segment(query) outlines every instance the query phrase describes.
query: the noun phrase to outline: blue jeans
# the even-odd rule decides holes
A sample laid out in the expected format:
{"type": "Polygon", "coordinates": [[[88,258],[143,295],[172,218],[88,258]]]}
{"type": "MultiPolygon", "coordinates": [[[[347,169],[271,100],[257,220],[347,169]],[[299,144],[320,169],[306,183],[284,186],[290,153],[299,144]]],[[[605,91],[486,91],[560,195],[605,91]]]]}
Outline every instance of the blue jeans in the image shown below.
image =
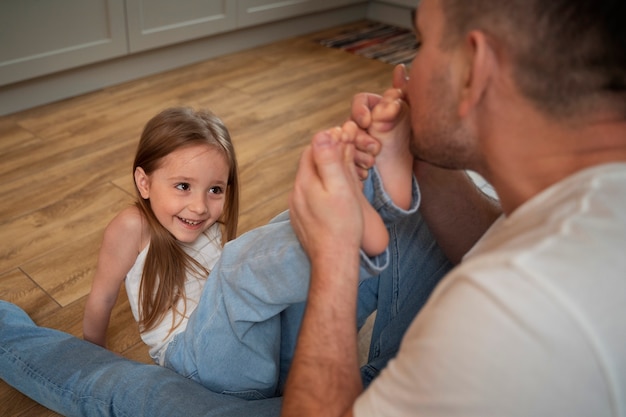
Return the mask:
{"type": "MultiPolygon", "coordinates": [[[[59,331],[37,327],[20,308],[5,302],[0,302],[0,377],[9,384],[38,402],[64,415],[93,416],[97,415],[120,416],[220,416],[279,415],[281,398],[246,401],[231,395],[216,394],[195,382],[163,367],[130,361],[99,347],[59,331]]],[[[389,222],[390,238],[390,265],[379,276],[362,281],[359,290],[358,323],[362,324],[372,311],[377,311],[370,350],[369,362],[361,371],[366,386],[397,352],[403,334],[439,280],[451,267],[437,246],[418,212],[396,218],[385,213],[386,208],[374,199],[374,205],[389,222]]],[[[290,363],[304,304],[296,303],[278,313],[280,326],[279,386],[283,383],[290,363]]]]}
{"type": "MultiPolygon", "coordinates": [[[[254,400],[280,395],[285,375],[281,375],[281,368],[288,370],[295,343],[282,343],[282,333],[297,335],[302,309],[292,309],[282,314],[289,306],[305,303],[308,291],[310,271],[308,259],[292,229],[287,211],[266,225],[256,228],[228,243],[206,281],[199,303],[189,318],[186,328],[171,340],[165,353],[164,366],[201,384],[212,391],[254,400]]],[[[362,254],[360,277],[366,279],[378,275],[389,258],[386,253],[371,260],[362,254]]]]}
{"type": "MultiPolygon", "coordinates": [[[[293,309],[281,315],[288,307],[306,301],[309,285],[310,267],[308,259],[291,226],[288,212],[284,212],[264,226],[256,228],[228,243],[207,279],[198,305],[189,318],[186,329],[175,336],[169,344],[165,353],[164,365],[180,374],[201,384],[212,391],[255,400],[281,395],[285,374],[289,367],[295,343],[288,344],[281,336],[283,332],[296,337],[300,322],[297,312],[293,309]]],[[[367,197],[388,225],[394,224],[417,210],[419,199],[417,184],[413,183],[412,210],[402,210],[396,207],[384,191],[377,171],[373,170],[365,191],[367,197]]],[[[388,251],[382,255],[371,259],[361,252],[360,278],[362,282],[379,274],[388,263],[388,251]]]]}
{"type": "Polygon", "coordinates": [[[36,326],[26,314],[15,305],[0,300],[0,377],[9,384],[41,404],[65,416],[150,416],[159,417],[186,416],[275,416],[279,414],[281,399],[277,398],[255,402],[248,402],[231,396],[216,394],[196,383],[160,366],[143,364],[128,360],[105,349],[62,332],[36,326]]]}
{"type": "Polygon", "coordinates": [[[375,279],[363,281],[359,287],[358,314],[358,325],[361,326],[372,310],[376,309],[376,319],[374,323],[367,364],[361,368],[362,379],[365,388],[373,380],[386,365],[389,360],[395,357],[405,332],[438,283],[453,267],[436,243],[428,227],[418,212],[387,228],[390,234],[389,259],[390,265],[375,279]]]}

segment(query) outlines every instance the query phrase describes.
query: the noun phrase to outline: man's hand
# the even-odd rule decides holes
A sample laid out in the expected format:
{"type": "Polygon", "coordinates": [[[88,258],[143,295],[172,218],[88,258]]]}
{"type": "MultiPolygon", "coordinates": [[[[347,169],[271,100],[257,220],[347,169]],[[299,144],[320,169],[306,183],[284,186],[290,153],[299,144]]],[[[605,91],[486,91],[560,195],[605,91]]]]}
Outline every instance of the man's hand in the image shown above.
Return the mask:
{"type": "MultiPolygon", "coordinates": [[[[354,96],[351,108],[351,118],[361,129],[366,130],[370,127],[372,121],[372,117],[371,113],[374,108],[381,100],[383,96],[371,93],[359,93],[354,96]]],[[[405,91],[407,80],[406,69],[403,64],[399,64],[394,69],[392,77],[392,87],[401,91],[403,97],[407,95],[405,91]]],[[[356,148],[360,148],[358,144],[356,148]]]]}
{"type": "MultiPolygon", "coordinates": [[[[367,178],[368,170],[375,164],[375,158],[379,153],[381,149],[381,145],[379,141],[367,133],[372,123],[372,112],[376,105],[380,103],[383,97],[379,95],[371,93],[360,93],[355,95],[352,102],[351,111],[350,122],[355,123],[358,128],[355,138],[355,143],[356,151],[354,160],[357,167],[357,172],[360,179],[363,180],[367,178]]],[[[397,89],[401,98],[406,96],[405,91],[407,78],[405,66],[401,64],[394,67],[392,85],[394,89],[397,89]]],[[[390,125],[395,125],[395,121],[390,121],[390,125]]]]}
{"type": "Polygon", "coordinates": [[[374,166],[376,157],[379,153],[381,149],[381,143],[369,135],[366,131],[361,129],[351,120],[344,124],[344,130],[348,124],[352,124],[356,130],[353,140],[355,147],[355,153],[354,162],[359,179],[363,180],[367,179],[369,173],[368,170],[374,166]]]}
{"type": "Polygon", "coordinates": [[[357,193],[361,193],[354,163],[354,145],[340,140],[341,130],[337,128],[315,134],[312,143],[303,153],[290,200],[291,221],[295,231],[310,259],[315,259],[319,256],[327,260],[338,253],[333,247],[338,245],[358,251],[363,233],[362,214],[357,193]]]}
{"type": "Polygon", "coordinates": [[[291,219],[293,227],[311,262],[311,278],[307,304],[290,373],[287,381],[281,414],[283,417],[350,416],[353,403],[362,390],[357,351],[356,301],[358,288],[359,252],[363,230],[362,210],[357,193],[361,193],[354,162],[354,145],[341,139],[342,130],[337,128],[314,135],[311,146],[304,151],[290,199],[291,219]]]}

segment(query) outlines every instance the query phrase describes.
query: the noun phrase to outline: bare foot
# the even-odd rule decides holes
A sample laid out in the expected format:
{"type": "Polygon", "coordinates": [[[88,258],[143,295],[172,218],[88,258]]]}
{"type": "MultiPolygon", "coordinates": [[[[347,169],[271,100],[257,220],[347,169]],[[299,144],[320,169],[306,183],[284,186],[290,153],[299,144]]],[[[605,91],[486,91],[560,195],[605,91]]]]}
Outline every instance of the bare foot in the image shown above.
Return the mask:
{"type": "MultiPolygon", "coordinates": [[[[362,211],[364,225],[362,242],[361,243],[361,248],[367,255],[371,257],[379,255],[385,251],[389,243],[389,234],[385,225],[377,211],[372,206],[366,198],[362,191],[363,187],[356,168],[354,160],[344,161],[353,167],[352,171],[354,175],[355,182],[355,187],[358,187],[358,196],[362,211]]],[[[345,142],[353,143],[358,130],[357,126],[352,122],[348,122],[341,128],[335,128],[331,130],[331,136],[345,142]]]]}
{"type": "Polygon", "coordinates": [[[403,99],[403,90],[394,88],[386,91],[381,100],[372,111],[372,122],[368,130],[369,134],[380,142],[381,149],[376,158],[376,166],[380,174],[385,190],[396,206],[405,210],[410,208],[412,198],[413,158],[409,146],[411,131],[408,105],[403,99]]]}

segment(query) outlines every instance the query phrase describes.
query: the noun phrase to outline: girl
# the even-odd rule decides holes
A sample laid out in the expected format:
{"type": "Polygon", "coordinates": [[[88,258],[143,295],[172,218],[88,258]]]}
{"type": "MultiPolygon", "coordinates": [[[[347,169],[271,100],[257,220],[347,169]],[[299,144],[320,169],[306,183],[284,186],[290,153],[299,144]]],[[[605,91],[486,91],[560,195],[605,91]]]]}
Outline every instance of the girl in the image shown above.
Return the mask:
{"type": "MultiPolygon", "coordinates": [[[[150,355],[156,362],[198,382],[215,392],[227,393],[251,400],[278,395],[291,359],[301,311],[297,304],[307,300],[309,265],[285,212],[267,225],[248,232],[235,240],[238,204],[237,161],[228,131],[217,117],[208,112],[196,112],[184,107],[164,110],[148,122],[141,137],[134,164],[134,179],[139,198],[135,206],[122,211],[107,227],[84,317],[84,339],[106,346],[106,330],[120,287],[124,280],[134,317],[138,322],[142,339],[149,347],[150,355]]],[[[364,198],[364,209],[369,239],[363,239],[362,278],[379,274],[386,256],[371,258],[385,251],[388,235],[380,217],[364,198]]],[[[336,128],[332,133],[336,137],[344,132],[336,128]]]]}
{"type": "Polygon", "coordinates": [[[124,210],[113,219],[106,229],[90,294],[87,301],[83,327],[85,339],[102,346],[106,344],[106,333],[111,313],[121,285],[125,281],[132,310],[141,330],[142,338],[150,347],[150,356],[160,364],[167,345],[174,335],[184,330],[189,315],[196,306],[206,277],[221,254],[223,243],[236,237],[239,197],[236,156],[229,133],[219,118],[209,112],[198,112],[185,108],[172,108],[159,113],[147,123],[140,140],[133,167],[135,184],[139,197],[135,205],[124,210]]]}

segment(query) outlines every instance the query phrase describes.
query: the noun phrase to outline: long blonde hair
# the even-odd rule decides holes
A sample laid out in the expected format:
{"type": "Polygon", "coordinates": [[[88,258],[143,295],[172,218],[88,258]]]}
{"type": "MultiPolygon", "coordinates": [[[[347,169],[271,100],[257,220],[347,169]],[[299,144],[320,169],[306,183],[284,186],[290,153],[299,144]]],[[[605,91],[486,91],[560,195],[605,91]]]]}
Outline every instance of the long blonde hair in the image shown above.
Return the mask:
{"type": "MultiPolygon", "coordinates": [[[[229,173],[223,214],[218,221],[222,226],[222,245],[236,237],[239,208],[239,191],[237,163],[233,144],[227,129],[221,120],[211,112],[205,110],[199,111],[184,107],[168,108],[156,115],[146,124],[140,139],[133,166],[133,172],[140,166],[148,176],[160,167],[163,158],[178,149],[199,144],[208,145],[223,152],[229,166],[229,173]]],[[[149,199],[143,199],[137,190],[138,199],[135,203],[147,221],[150,231],[150,245],[146,258],[139,293],[139,326],[143,331],[154,327],[161,321],[168,311],[173,310],[172,330],[180,323],[175,320],[176,314],[181,314],[181,321],[187,310],[178,313],[176,306],[180,299],[185,299],[185,282],[187,273],[206,278],[209,272],[205,267],[185,252],[173,235],[158,221],[151,207],[149,199]]]]}

